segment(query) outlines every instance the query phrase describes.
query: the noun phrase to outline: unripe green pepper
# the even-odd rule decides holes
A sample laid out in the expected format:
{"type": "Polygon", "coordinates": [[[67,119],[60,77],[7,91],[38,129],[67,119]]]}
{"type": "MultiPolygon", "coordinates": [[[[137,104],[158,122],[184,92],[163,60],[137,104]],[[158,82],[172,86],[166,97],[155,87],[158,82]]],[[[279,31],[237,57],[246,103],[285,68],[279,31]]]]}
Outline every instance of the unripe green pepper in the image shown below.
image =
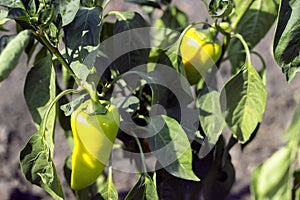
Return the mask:
{"type": "Polygon", "coordinates": [[[115,141],[119,127],[120,117],[118,109],[112,105],[108,106],[106,114],[94,114],[93,104],[91,100],[87,100],[78,107],[71,115],[71,125],[74,141],[74,146],[72,156],[71,188],[74,190],[79,190],[87,187],[92,184],[103,171],[112,151],[114,141],[115,141]]]}
{"type": "Polygon", "coordinates": [[[206,75],[209,69],[217,62],[221,55],[222,51],[222,47],[221,43],[218,39],[214,34],[216,30],[212,28],[203,30],[198,30],[195,28],[189,28],[183,37],[180,47],[180,51],[186,74],[187,78],[191,85],[196,84],[200,80],[202,76],[206,75]]]}

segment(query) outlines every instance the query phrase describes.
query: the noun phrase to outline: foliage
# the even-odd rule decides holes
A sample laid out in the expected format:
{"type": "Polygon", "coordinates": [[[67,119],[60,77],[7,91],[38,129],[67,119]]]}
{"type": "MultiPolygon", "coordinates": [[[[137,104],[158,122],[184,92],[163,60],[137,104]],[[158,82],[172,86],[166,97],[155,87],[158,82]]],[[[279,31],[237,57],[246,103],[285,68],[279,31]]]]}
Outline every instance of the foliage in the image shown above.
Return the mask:
{"type": "MultiPolygon", "coordinates": [[[[206,199],[223,199],[228,195],[235,180],[235,172],[229,152],[232,146],[250,143],[263,120],[267,101],[266,82],[266,68],[262,56],[256,52],[262,59],[262,70],[252,64],[252,50],[266,34],[277,19],[273,50],[275,59],[289,83],[300,69],[299,61],[300,51],[300,28],[299,1],[269,0],[219,0],[203,1],[201,9],[207,9],[210,18],[189,23],[187,13],[170,0],[127,0],[139,6],[141,12],[133,11],[122,12],[108,9],[110,1],[92,0],[0,0],[0,29],[3,33],[0,39],[0,81],[6,79],[15,68],[25,64],[18,61],[24,52],[27,56],[27,64],[33,63],[26,77],[24,96],[33,121],[37,129],[20,153],[20,163],[22,171],[28,181],[41,187],[55,199],[64,199],[64,189],[60,182],[53,159],[55,148],[55,124],[58,119],[72,150],[73,138],[69,116],[86,101],[93,102],[93,112],[89,113],[89,117],[105,115],[110,104],[118,108],[121,118],[118,135],[119,148],[131,155],[138,153],[139,156],[132,157],[139,171],[137,182],[124,199],[195,199],[202,195],[206,199]],[[203,75],[194,87],[189,84],[180,49],[186,33],[195,28],[213,33],[213,37],[222,40],[222,54],[218,60],[211,59],[210,72],[203,75]],[[226,83],[216,84],[223,80],[218,70],[223,67],[226,60],[231,61],[231,78],[226,83]],[[17,34],[8,33],[5,27],[7,23],[15,23],[17,34]],[[226,127],[231,131],[231,139],[227,143],[222,132],[226,127]],[[150,155],[155,158],[154,168],[150,168],[145,157],[150,155]],[[159,18],[154,16],[155,11],[160,14],[159,18]]],[[[299,199],[299,170],[294,167],[299,152],[300,108],[298,108],[290,127],[286,132],[287,144],[254,171],[251,186],[251,190],[255,199],[299,199]]],[[[107,164],[107,171],[103,172],[93,184],[82,190],[73,191],[77,199],[118,199],[118,192],[114,185],[112,159],[107,164]]],[[[66,179],[70,183],[72,170],[70,154],[66,159],[64,170],[66,179]]],[[[199,51],[200,56],[209,57],[209,52],[199,51]]],[[[86,147],[82,145],[83,152],[91,150],[93,146],[86,147]]],[[[98,162],[99,156],[92,154],[98,162]]],[[[195,66],[201,62],[190,63],[195,66]]]]}

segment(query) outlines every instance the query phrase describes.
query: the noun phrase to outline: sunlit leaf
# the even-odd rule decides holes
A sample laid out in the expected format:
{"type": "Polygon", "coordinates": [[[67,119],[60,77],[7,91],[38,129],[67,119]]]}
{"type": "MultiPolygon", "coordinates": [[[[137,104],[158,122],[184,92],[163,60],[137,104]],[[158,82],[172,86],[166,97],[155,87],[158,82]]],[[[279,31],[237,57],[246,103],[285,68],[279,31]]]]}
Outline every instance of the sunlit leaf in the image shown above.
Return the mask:
{"type": "Polygon", "coordinates": [[[20,162],[22,171],[28,181],[32,183],[45,189],[54,199],[63,200],[64,196],[58,175],[57,174],[55,166],[52,160],[51,154],[46,142],[43,137],[42,138],[43,133],[39,132],[32,136],[26,145],[20,153],[20,162]]]}
{"type": "Polygon", "coordinates": [[[149,145],[152,152],[155,156],[160,164],[171,174],[177,177],[189,180],[199,181],[199,179],[194,173],[192,169],[192,153],[189,141],[187,136],[185,132],[178,122],[174,119],[164,115],[151,117],[150,129],[149,145]]]}
{"type": "Polygon", "coordinates": [[[221,100],[221,108],[225,115],[225,120],[234,137],[242,143],[246,142],[254,131],[258,123],[261,122],[266,105],[266,97],[267,97],[265,85],[263,83],[259,75],[251,64],[246,64],[239,73],[232,77],[226,84],[222,90],[220,98],[221,100]]]}
{"type": "Polygon", "coordinates": [[[300,25],[299,20],[300,22],[300,16],[298,11],[300,10],[300,2],[295,0],[291,1],[286,1],[282,0],[279,15],[275,36],[273,46],[274,56],[276,61],[281,68],[289,83],[294,77],[296,73],[300,71],[300,25]]]}

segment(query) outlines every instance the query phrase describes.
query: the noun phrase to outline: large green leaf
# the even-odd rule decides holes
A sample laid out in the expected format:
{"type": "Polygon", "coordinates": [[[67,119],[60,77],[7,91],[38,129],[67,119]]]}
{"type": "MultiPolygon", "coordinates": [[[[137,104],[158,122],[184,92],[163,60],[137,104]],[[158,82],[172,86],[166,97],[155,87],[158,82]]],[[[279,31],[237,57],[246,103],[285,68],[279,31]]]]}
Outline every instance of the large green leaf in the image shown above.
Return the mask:
{"type": "Polygon", "coordinates": [[[192,153],[190,144],[187,136],[185,132],[178,122],[174,119],[164,115],[151,117],[151,121],[149,126],[149,145],[152,152],[155,156],[160,164],[171,174],[177,177],[189,180],[199,181],[199,179],[194,173],[192,169],[192,153]]]}
{"type": "Polygon", "coordinates": [[[150,40],[150,34],[147,28],[143,29],[138,29],[140,28],[147,27],[147,24],[143,17],[137,12],[115,12],[117,19],[114,28],[114,33],[119,35],[113,38],[114,48],[116,55],[119,56],[114,62],[113,65],[118,69],[121,74],[137,66],[145,64],[147,61],[149,52],[150,40]]]}
{"type": "Polygon", "coordinates": [[[266,96],[267,96],[265,87],[259,75],[251,64],[245,64],[243,68],[233,77],[226,84],[222,90],[220,98],[221,102],[221,108],[225,115],[225,120],[229,128],[232,132],[234,137],[242,143],[246,142],[254,131],[257,125],[262,119],[266,104],[266,96]]]}
{"type": "Polygon", "coordinates": [[[56,171],[55,166],[53,162],[49,147],[48,147],[46,142],[43,137],[43,132],[38,132],[32,136],[26,145],[20,153],[20,162],[22,171],[28,181],[43,188],[55,199],[61,200],[64,199],[64,195],[62,189],[59,178],[56,171]]]}
{"type": "Polygon", "coordinates": [[[30,37],[30,32],[29,30],[25,30],[21,32],[6,44],[4,49],[1,51],[0,58],[0,64],[1,62],[0,69],[0,82],[7,78],[8,76],[11,72],[17,65],[21,56],[27,45],[29,41],[30,37]]]}
{"type": "Polygon", "coordinates": [[[45,112],[53,99],[54,99],[56,95],[55,76],[55,71],[52,65],[51,55],[47,55],[47,56],[35,62],[34,65],[29,72],[26,78],[24,89],[24,94],[27,105],[32,116],[33,120],[37,127],[39,127],[45,112]]]}
{"type": "Polygon", "coordinates": [[[278,21],[273,45],[274,56],[276,61],[281,68],[286,78],[289,83],[295,76],[296,72],[300,71],[300,17],[299,13],[300,7],[300,1],[294,0],[287,1],[282,0],[281,3],[278,21]]]}
{"type": "Polygon", "coordinates": [[[81,7],[78,11],[73,21],[64,27],[64,40],[67,50],[67,55],[69,62],[76,60],[80,61],[82,64],[85,60],[86,56],[92,52],[96,51],[98,47],[100,42],[100,38],[102,23],[101,17],[102,9],[101,7],[97,7],[91,8],[81,7]]]}
{"type": "Polygon", "coordinates": [[[115,13],[117,20],[115,24],[114,32],[115,34],[132,29],[144,27],[148,26],[147,25],[146,21],[144,19],[139,13],[135,12],[115,12],[115,13]]]}
{"type": "Polygon", "coordinates": [[[293,161],[291,158],[291,147],[287,146],[277,151],[275,154],[266,161],[261,165],[255,169],[252,177],[251,188],[252,193],[256,200],[272,199],[273,200],[291,199],[291,188],[290,184],[291,172],[291,166],[293,161]]]}
{"type": "Polygon", "coordinates": [[[125,198],[125,200],[138,200],[136,199],[143,200],[157,200],[159,199],[158,196],[154,182],[150,176],[148,175],[143,175],[145,174],[141,175],[138,181],[134,186],[129,192],[125,198]]]}
{"type": "Polygon", "coordinates": [[[219,137],[222,133],[222,132],[225,127],[225,121],[224,117],[222,113],[219,99],[220,97],[220,93],[214,90],[215,91],[208,92],[200,95],[197,100],[200,116],[200,123],[203,130],[208,139],[209,143],[214,145],[218,141],[219,137]]]}
{"type": "MultiPolygon", "coordinates": [[[[46,111],[56,96],[56,90],[55,71],[52,65],[52,58],[49,53],[47,56],[41,59],[36,61],[31,69],[27,75],[24,88],[24,94],[27,105],[30,112],[33,120],[37,128],[40,129],[42,122],[44,116],[46,111]]],[[[53,154],[54,145],[53,132],[54,132],[56,113],[56,109],[51,109],[46,124],[46,140],[53,154]]]]}
{"type": "MultiPolygon", "coordinates": [[[[278,12],[278,5],[279,0],[255,0],[238,25],[236,29],[236,32],[241,34],[248,43],[250,48],[253,48],[264,37],[271,27],[275,20],[278,12]]],[[[243,63],[245,58],[245,54],[240,52],[243,52],[243,47],[239,40],[235,39],[232,39],[229,44],[228,48],[228,55],[230,56],[230,60],[233,68],[233,72],[237,71],[243,63]]],[[[246,4],[245,1],[239,0],[235,0],[236,7],[235,12],[231,15],[230,20],[234,22],[236,19],[237,15],[241,14],[241,11],[246,4]]]]}

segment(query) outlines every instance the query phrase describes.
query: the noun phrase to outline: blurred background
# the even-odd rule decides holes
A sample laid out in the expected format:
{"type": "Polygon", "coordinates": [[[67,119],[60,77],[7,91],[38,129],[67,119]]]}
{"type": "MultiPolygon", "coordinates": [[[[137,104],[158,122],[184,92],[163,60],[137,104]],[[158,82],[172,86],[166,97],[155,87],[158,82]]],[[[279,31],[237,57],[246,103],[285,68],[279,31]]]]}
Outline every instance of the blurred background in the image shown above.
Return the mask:
{"type": "MultiPolygon", "coordinates": [[[[250,199],[250,194],[249,185],[252,173],[256,166],[266,159],[284,144],[283,134],[291,121],[297,103],[295,97],[299,92],[300,74],[288,85],[284,76],[272,57],[272,43],[274,32],[274,26],[254,50],[262,53],[267,65],[267,89],[268,95],[267,104],[267,108],[260,128],[255,139],[242,151],[238,144],[231,151],[232,158],[236,171],[236,181],[227,200],[242,199],[250,199]]],[[[32,121],[24,99],[23,90],[25,79],[30,66],[26,67],[25,56],[23,58],[18,66],[10,75],[7,79],[0,83],[0,161],[1,165],[0,170],[0,200],[24,199],[28,200],[51,199],[42,189],[27,182],[20,170],[19,161],[19,152],[31,135],[36,131],[32,121]]],[[[207,19],[208,14],[202,1],[188,0],[182,1],[178,0],[173,1],[181,10],[188,14],[190,22],[207,19]]],[[[66,185],[62,170],[65,158],[70,152],[62,131],[58,126],[56,129],[56,145],[55,162],[63,184],[66,185]]],[[[125,194],[132,185],[136,182],[135,175],[118,171],[114,171],[114,181],[118,191],[125,194]]],[[[121,11],[134,10],[142,13],[137,6],[117,0],[112,0],[108,10],[117,10],[121,11]]],[[[226,77],[230,76],[230,71],[229,64],[225,63],[221,69],[222,74],[226,77]]],[[[66,199],[74,199],[70,190],[66,190],[66,199]]],[[[254,59],[254,66],[260,68],[259,61],[254,59]]],[[[14,30],[14,24],[7,24],[6,27],[14,30]]]]}

